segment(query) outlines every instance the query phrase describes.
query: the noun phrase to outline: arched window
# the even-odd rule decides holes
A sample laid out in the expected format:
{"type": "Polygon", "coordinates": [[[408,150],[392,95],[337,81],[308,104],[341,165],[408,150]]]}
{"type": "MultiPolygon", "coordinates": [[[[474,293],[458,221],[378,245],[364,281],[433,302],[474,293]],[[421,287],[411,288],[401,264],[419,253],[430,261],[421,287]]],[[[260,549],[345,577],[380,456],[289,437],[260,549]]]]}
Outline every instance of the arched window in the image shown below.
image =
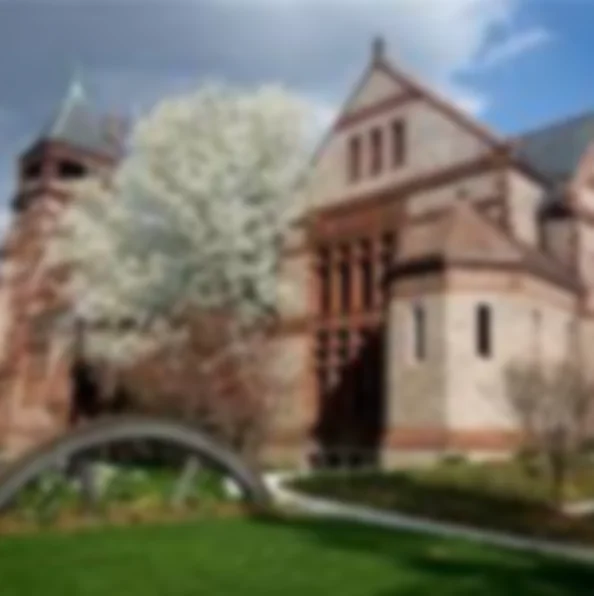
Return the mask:
{"type": "Polygon", "coordinates": [[[476,351],[478,355],[484,358],[489,358],[492,354],[492,316],[491,307],[484,304],[477,305],[476,314],[476,351]]]}

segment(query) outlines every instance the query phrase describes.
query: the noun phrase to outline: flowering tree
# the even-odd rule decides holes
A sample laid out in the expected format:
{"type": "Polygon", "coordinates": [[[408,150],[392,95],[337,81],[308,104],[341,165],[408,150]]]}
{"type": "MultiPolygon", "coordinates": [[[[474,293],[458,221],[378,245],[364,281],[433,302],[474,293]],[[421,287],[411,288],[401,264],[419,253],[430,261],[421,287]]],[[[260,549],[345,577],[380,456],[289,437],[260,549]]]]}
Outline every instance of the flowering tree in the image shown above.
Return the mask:
{"type": "Polygon", "coordinates": [[[51,264],[70,271],[65,288],[66,302],[72,306],[60,322],[85,321],[84,358],[98,370],[100,401],[108,408],[122,387],[131,398],[131,409],[181,417],[198,423],[227,443],[252,455],[262,441],[270,399],[275,391],[264,387],[265,336],[274,318],[279,289],[277,272],[284,236],[303,209],[307,188],[309,121],[307,107],[282,89],[268,87],[248,94],[224,87],[208,86],[192,95],[164,101],[135,127],[129,153],[111,180],[87,179],[74,188],[74,199],[63,215],[49,252],[51,264]]]}
{"type": "Polygon", "coordinates": [[[146,348],[161,346],[189,309],[204,311],[224,309],[234,321],[236,330],[255,327],[274,312],[279,287],[276,274],[283,235],[303,209],[307,183],[309,113],[305,105],[282,89],[269,87],[251,93],[210,85],[194,94],[162,102],[137,125],[132,137],[130,151],[112,180],[85,180],[75,190],[75,199],[65,213],[51,250],[52,263],[69,266],[71,274],[65,291],[74,310],[68,312],[103,330],[88,334],[86,345],[91,354],[104,360],[130,363],[146,348]]]}
{"type": "Polygon", "coordinates": [[[594,408],[594,387],[579,368],[570,359],[544,369],[534,362],[513,362],[505,369],[507,396],[510,404],[518,419],[520,429],[523,435],[524,448],[542,456],[547,463],[551,478],[552,497],[555,502],[562,503],[572,462],[588,436],[589,429],[587,423],[594,408]]]}

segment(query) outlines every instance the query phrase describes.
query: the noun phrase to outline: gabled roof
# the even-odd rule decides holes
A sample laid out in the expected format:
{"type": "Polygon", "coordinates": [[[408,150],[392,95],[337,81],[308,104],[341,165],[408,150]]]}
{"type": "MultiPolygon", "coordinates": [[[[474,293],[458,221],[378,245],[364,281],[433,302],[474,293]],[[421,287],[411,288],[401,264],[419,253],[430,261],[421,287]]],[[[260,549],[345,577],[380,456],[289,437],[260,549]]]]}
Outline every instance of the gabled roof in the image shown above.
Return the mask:
{"type": "Polygon", "coordinates": [[[572,177],[576,170],[589,145],[594,141],[594,112],[589,112],[560,122],[556,122],[534,131],[521,135],[514,140],[516,156],[523,160],[543,174],[554,183],[565,182],[572,177]]]}
{"type": "Polygon", "coordinates": [[[42,130],[39,136],[38,141],[57,141],[65,143],[77,148],[86,150],[103,155],[116,156],[118,152],[117,145],[109,133],[105,119],[98,114],[91,102],[89,96],[82,83],[78,78],[73,78],[68,88],[65,96],[59,105],[50,121],[42,130]]]}
{"type": "Polygon", "coordinates": [[[322,153],[335,131],[337,125],[348,111],[357,97],[363,90],[373,76],[379,73],[393,81],[395,91],[400,90],[403,94],[407,92],[425,100],[438,111],[455,121],[463,128],[480,138],[493,148],[505,146],[505,140],[444,97],[416,78],[409,72],[399,66],[395,66],[387,55],[387,51],[384,39],[380,37],[373,40],[371,59],[360,77],[342,105],[333,123],[321,140],[315,150],[312,159],[314,163],[322,153]]]}
{"type": "Polygon", "coordinates": [[[440,216],[420,223],[413,223],[404,231],[394,272],[396,276],[430,268],[442,268],[452,266],[466,266],[522,268],[548,280],[573,290],[579,290],[580,286],[578,278],[550,256],[517,240],[483,214],[470,202],[460,199],[440,216]]]}

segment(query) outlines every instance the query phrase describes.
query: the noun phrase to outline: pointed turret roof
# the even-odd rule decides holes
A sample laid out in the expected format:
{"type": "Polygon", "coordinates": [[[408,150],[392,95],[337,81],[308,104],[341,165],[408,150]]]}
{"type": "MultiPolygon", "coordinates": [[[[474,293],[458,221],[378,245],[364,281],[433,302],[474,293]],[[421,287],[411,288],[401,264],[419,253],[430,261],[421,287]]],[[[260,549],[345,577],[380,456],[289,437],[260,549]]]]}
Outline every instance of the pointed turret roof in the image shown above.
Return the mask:
{"type": "Polygon", "coordinates": [[[117,155],[117,149],[106,125],[105,119],[101,117],[93,104],[79,74],[72,77],[65,95],[48,124],[42,130],[38,140],[43,141],[59,141],[80,149],[91,151],[95,153],[113,156],[117,155]]]}

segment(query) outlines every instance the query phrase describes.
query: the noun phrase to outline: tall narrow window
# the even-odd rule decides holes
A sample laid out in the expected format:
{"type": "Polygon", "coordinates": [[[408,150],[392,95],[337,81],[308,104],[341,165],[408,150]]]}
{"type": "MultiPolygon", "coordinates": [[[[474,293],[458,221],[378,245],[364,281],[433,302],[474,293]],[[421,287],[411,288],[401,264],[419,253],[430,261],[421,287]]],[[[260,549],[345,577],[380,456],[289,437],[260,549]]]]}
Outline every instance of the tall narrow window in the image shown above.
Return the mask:
{"type": "Polygon", "coordinates": [[[351,182],[357,181],[361,175],[361,142],[360,137],[356,136],[350,139],[349,150],[349,178],[351,182]]]}
{"type": "Polygon", "coordinates": [[[330,270],[329,265],[325,264],[320,266],[319,272],[320,292],[320,314],[325,315],[329,314],[331,306],[330,299],[330,270]]]}
{"type": "Polygon", "coordinates": [[[383,165],[383,145],[382,130],[379,128],[374,128],[371,132],[371,175],[377,175],[381,172],[383,165]]]}
{"type": "Polygon", "coordinates": [[[392,166],[396,168],[402,166],[405,160],[405,131],[404,122],[401,120],[397,120],[392,123],[392,166]]]}
{"type": "Polygon", "coordinates": [[[394,257],[395,243],[396,238],[394,232],[385,232],[382,237],[381,260],[381,294],[384,305],[386,305],[388,301],[388,293],[386,290],[387,284],[387,280],[394,257]]]}
{"type": "Polygon", "coordinates": [[[346,363],[349,357],[349,331],[346,329],[340,329],[338,336],[338,357],[342,366],[346,363]]]}
{"type": "Polygon", "coordinates": [[[331,307],[331,287],[329,250],[326,248],[321,248],[318,252],[319,265],[318,265],[319,297],[320,302],[319,307],[319,312],[321,315],[325,315],[329,314],[331,307]]]}
{"type": "Polygon", "coordinates": [[[413,339],[414,343],[413,350],[415,360],[420,361],[424,360],[426,355],[426,317],[424,308],[420,305],[415,305],[413,308],[413,339]]]}
{"type": "Polygon", "coordinates": [[[348,313],[351,309],[352,288],[351,277],[350,253],[347,246],[343,246],[341,250],[341,259],[339,267],[340,285],[340,295],[341,311],[344,313],[348,313]]]}
{"type": "Polygon", "coordinates": [[[373,266],[370,256],[366,256],[362,262],[362,301],[364,310],[371,310],[373,307],[373,300],[374,296],[373,287],[374,283],[373,276],[374,273],[373,266]]]}
{"type": "Polygon", "coordinates": [[[371,243],[368,239],[361,240],[361,252],[362,256],[360,265],[361,267],[361,283],[360,287],[361,293],[361,301],[363,309],[367,311],[373,309],[374,279],[374,271],[373,267],[371,243]]]}
{"type": "Polygon", "coordinates": [[[476,312],[476,350],[479,355],[484,358],[490,357],[492,353],[492,317],[491,308],[487,305],[478,305],[476,312]]]}

